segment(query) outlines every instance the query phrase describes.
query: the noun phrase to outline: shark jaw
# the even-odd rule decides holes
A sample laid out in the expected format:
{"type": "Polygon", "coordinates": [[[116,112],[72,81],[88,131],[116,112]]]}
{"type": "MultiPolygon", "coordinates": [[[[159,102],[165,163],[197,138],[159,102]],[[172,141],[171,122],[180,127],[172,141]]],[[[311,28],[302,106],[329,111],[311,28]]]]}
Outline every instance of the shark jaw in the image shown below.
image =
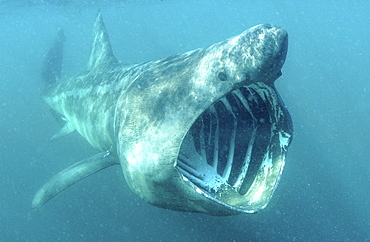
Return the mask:
{"type": "Polygon", "coordinates": [[[279,182],[284,167],[287,150],[292,138],[292,122],[288,112],[275,89],[263,83],[259,82],[249,85],[243,86],[227,94],[215,102],[198,117],[185,136],[179,151],[176,168],[181,175],[183,180],[191,186],[199,194],[227,208],[232,212],[254,213],[266,207],[279,182]]]}

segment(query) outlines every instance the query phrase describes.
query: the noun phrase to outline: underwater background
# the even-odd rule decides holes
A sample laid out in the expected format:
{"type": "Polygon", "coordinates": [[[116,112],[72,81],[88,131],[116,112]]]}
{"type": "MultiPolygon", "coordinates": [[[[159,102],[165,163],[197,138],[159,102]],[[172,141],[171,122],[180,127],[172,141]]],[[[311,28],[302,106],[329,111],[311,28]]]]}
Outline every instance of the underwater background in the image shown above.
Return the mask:
{"type": "Polygon", "coordinates": [[[133,0],[129,1],[27,0],[0,0],[0,237],[0,241],[266,241],[370,241],[370,1],[329,0],[295,1],[253,0],[216,1],[206,0],[133,0]],[[271,23],[285,28],[289,34],[289,48],[286,62],[282,70],[283,74],[275,83],[293,118],[295,132],[280,184],[267,208],[258,213],[226,217],[218,217],[165,210],[147,204],[129,190],[119,166],[112,167],[81,181],[57,196],[39,209],[32,211],[31,206],[33,195],[53,175],[72,164],[97,153],[82,137],[75,133],[54,142],[49,140],[60,128],[39,96],[42,90],[41,73],[43,60],[55,37],[59,26],[64,29],[66,37],[62,75],[69,76],[85,71],[90,49],[92,28],[98,9],[102,12],[115,56],[124,63],[138,63],[156,59],[210,45],[236,35],[253,26],[262,23],[271,23]]]}

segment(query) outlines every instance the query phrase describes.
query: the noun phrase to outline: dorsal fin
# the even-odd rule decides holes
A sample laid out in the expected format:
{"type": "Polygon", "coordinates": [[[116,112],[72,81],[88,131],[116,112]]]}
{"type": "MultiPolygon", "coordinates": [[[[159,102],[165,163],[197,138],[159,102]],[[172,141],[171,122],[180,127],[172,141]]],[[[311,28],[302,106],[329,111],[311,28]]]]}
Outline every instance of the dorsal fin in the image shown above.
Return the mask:
{"type": "Polygon", "coordinates": [[[98,66],[107,66],[112,65],[117,63],[117,61],[113,54],[113,53],[106,28],[102,18],[102,14],[99,12],[96,19],[93,31],[93,41],[89,61],[87,67],[88,72],[98,66]]]}

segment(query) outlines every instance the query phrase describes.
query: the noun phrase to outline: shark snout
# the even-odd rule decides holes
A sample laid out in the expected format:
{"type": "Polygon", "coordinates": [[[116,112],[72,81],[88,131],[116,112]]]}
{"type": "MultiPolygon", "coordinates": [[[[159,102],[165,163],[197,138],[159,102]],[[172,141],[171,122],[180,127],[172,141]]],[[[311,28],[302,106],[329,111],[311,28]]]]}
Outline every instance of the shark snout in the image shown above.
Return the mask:
{"type": "Polygon", "coordinates": [[[255,65],[257,72],[256,76],[254,78],[253,82],[263,82],[267,84],[272,84],[277,78],[281,76],[281,68],[283,67],[286,57],[288,49],[288,34],[286,30],[282,28],[273,25],[267,24],[256,26],[254,32],[255,33],[250,36],[254,36],[254,41],[252,49],[252,53],[255,52],[254,56],[256,65],[255,65]]]}

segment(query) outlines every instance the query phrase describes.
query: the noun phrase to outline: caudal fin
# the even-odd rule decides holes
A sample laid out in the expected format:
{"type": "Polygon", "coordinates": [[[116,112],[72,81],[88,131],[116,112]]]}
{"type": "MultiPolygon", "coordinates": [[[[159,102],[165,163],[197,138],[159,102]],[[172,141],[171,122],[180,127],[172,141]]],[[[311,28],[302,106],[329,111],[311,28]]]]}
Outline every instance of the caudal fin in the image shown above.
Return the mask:
{"type": "Polygon", "coordinates": [[[63,48],[65,40],[64,31],[61,29],[59,29],[57,36],[52,46],[46,56],[43,65],[42,74],[42,78],[46,86],[50,85],[54,83],[61,77],[61,73],[63,54],[63,48]]]}

